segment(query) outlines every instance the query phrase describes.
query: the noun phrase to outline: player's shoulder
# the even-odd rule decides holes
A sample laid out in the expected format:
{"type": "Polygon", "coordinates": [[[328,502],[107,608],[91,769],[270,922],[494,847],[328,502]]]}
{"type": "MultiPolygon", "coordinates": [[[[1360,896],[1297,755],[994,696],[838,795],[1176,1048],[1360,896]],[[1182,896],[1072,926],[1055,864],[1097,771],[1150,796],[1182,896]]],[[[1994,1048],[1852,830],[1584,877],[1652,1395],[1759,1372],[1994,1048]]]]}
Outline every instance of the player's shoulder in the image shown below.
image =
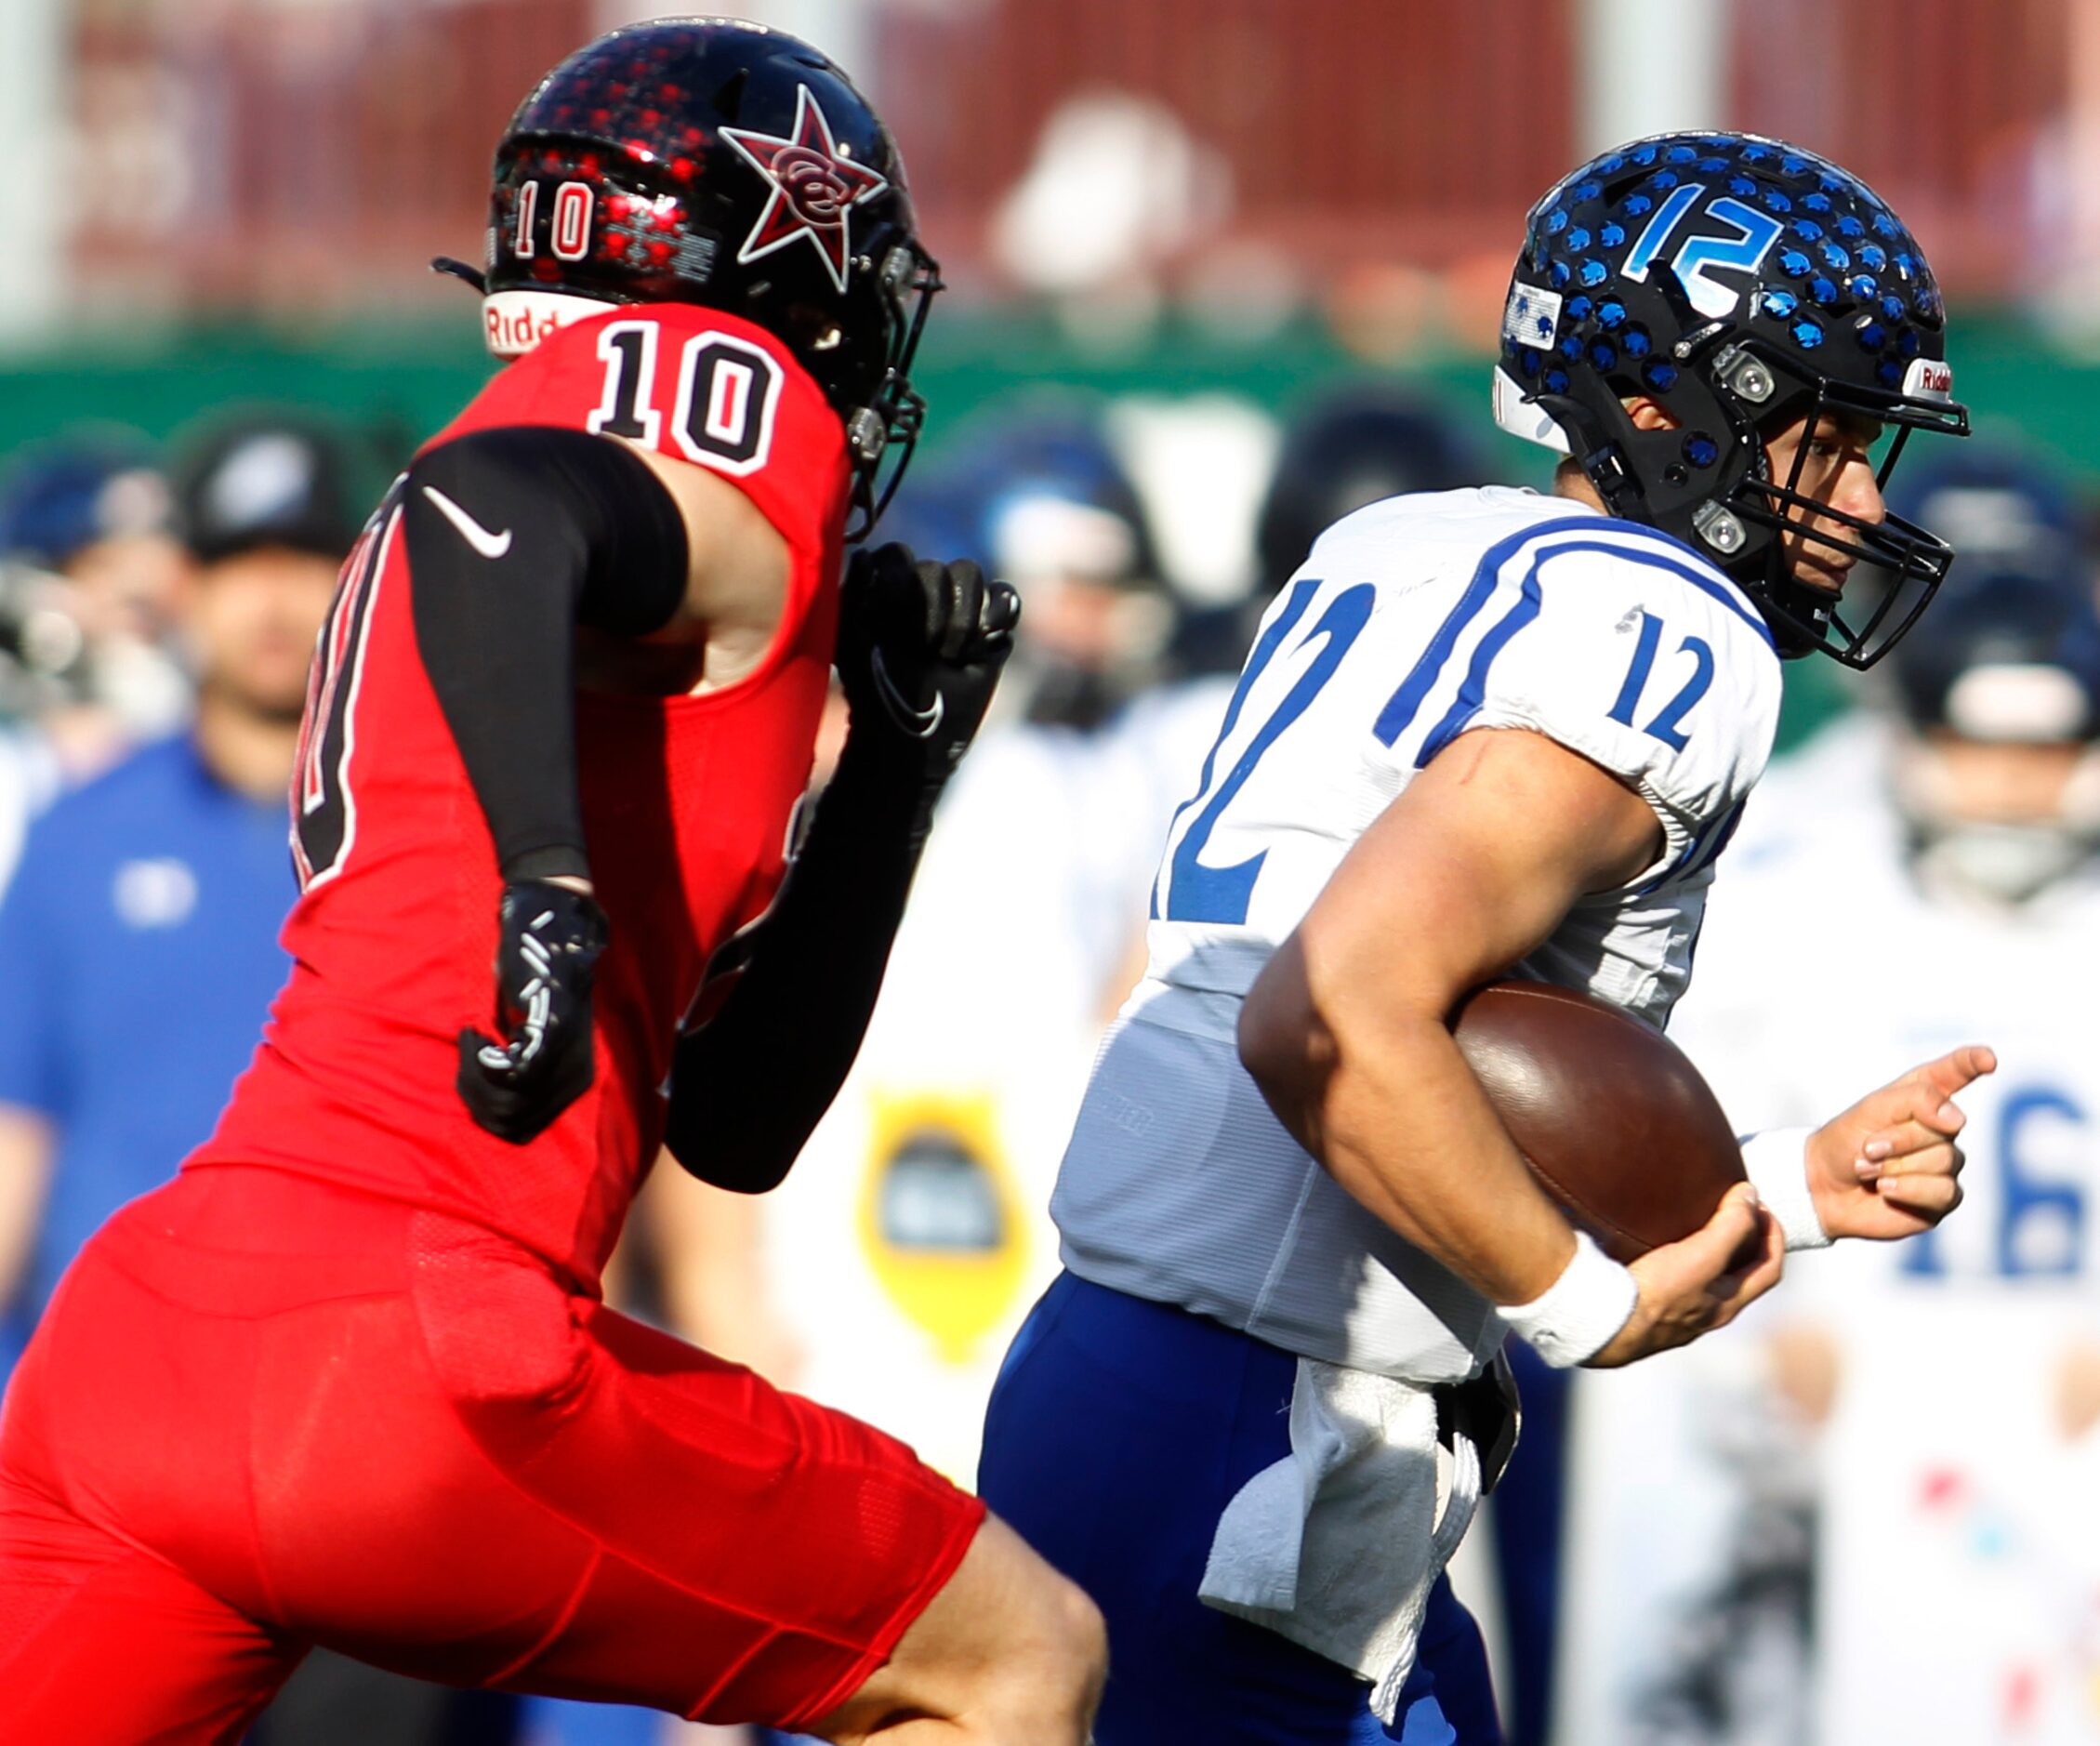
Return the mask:
{"type": "Polygon", "coordinates": [[[1372,502],[1338,520],[1316,538],[1307,563],[1314,570],[1397,560],[1433,567],[1458,559],[1467,562],[1512,535],[1565,511],[1565,506],[1527,490],[1491,485],[1402,495],[1372,502]]]}
{"type": "Polygon", "coordinates": [[[1513,652],[1512,682],[1523,681],[1557,720],[1572,711],[1638,730],[1638,738],[1686,753],[1684,735],[1697,723],[1684,764],[1699,765],[1720,756],[1746,781],[1754,781],[1769,754],[1783,691],[1782,668],[1775,639],[1761,612],[1742,588],[1699,553],[1668,534],[1560,500],[1555,513],[1533,514],[1483,549],[1452,609],[1454,615],[1527,628],[1513,652]]]}
{"type": "Polygon", "coordinates": [[[1746,595],[1710,564],[1671,537],[1561,500],[1487,491],[1446,495],[1460,499],[1415,516],[1414,526],[1441,525],[1454,542],[1439,556],[1432,546],[1406,562],[1422,567],[1415,588],[1399,594],[1414,657],[1403,681],[1378,719],[1377,735],[1390,756],[1421,768],[1460,732],[1507,726],[1543,734],[1623,778],[1657,803],[1673,851],[1691,848],[1704,830],[1730,831],[1738,804],[1762,774],[1776,731],[1782,683],[1770,633],[1746,595]]]}
{"type": "Polygon", "coordinates": [[[1492,485],[1395,496],[1367,506],[1336,522],[1315,543],[1306,569],[1313,574],[1365,571],[1445,580],[1476,599],[1505,584],[1556,608],[1555,618],[1592,617],[1613,626],[1633,602],[1671,603],[1679,618],[1712,627],[1749,650],[1762,647],[1776,668],[1776,650],[1763,619],[1741,588],[1691,547],[1660,530],[1610,517],[1570,500],[1513,488],[1492,485]]]}
{"type": "Polygon", "coordinates": [[[674,359],[681,371],[691,366],[688,351],[696,356],[707,346],[718,345],[727,353],[746,359],[763,359],[780,373],[784,382],[820,401],[822,393],[784,340],[769,330],[734,312],[690,303],[653,302],[593,307],[589,314],[569,321],[508,366],[529,375],[560,370],[582,360],[601,363],[622,347],[632,347],[648,365],[674,359]]]}
{"type": "Polygon", "coordinates": [[[1556,622],[1567,628],[1583,623],[1619,634],[1645,615],[1685,634],[1698,634],[1738,667],[1747,666],[1777,686],[1780,662],[1775,639],[1762,614],[1742,588],[1691,546],[1658,529],[1563,504],[1560,511],[1512,531],[1483,552],[1477,574],[1484,583],[1490,577],[1535,595],[1556,622]]]}
{"type": "Polygon", "coordinates": [[[565,310],[531,349],[506,364],[437,442],[467,430],[504,424],[546,424],[615,436],[738,478],[755,477],[786,459],[798,468],[830,463],[844,469],[845,439],[842,421],[807,370],[779,336],[733,312],[688,303],[607,305],[547,294],[565,310]]]}

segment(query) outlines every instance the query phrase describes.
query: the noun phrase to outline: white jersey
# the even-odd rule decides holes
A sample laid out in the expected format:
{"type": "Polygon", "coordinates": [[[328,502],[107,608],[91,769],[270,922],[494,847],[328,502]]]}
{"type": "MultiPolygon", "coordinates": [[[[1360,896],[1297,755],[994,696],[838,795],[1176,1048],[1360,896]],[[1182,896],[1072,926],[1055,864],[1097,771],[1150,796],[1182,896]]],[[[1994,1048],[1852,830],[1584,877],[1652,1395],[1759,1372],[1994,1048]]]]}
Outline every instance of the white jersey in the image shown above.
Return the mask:
{"type": "MultiPolygon", "coordinates": [[[[1578,1377],[1569,1520],[1577,1525],[1565,1618],[1572,1621],[1568,1740],[1638,1739],[1640,1694],[1685,1683],[1670,1646],[1702,1642],[1701,1603],[1771,1555],[1749,1535],[1790,1416],[1770,1395],[1757,1333],[1811,1326],[1834,1345],[1836,1396],[1802,1494],[1816,1509],[1815,1704],[1823,1742],[2100,1741],[2100,1431],[2067,1436],[2056,1422],[2058,1372],[2074,1353],[2100,1350],[2100,1038],[2080,977],[2100,954],[2100,863],[2014,912],[1925,895],[1908,874],[1902,823],[1888,800],[1886,729],[1866,717],[1832,730],[1772,775],[1754,853],[1733,864],[1675,1032],[1740,1128],[1822,1120],[1919,1062],[1967,1042],[1994,1045],[2000,1070],[1962,1092],[1965,1204],[1932,1235],[1895,1244],[1849,1243],[1789,1260],[1787,1289],[1745,1316],[1746,1339],[1708,1342],[1624,1371],[1578,1377]],[[1805,790],[1818,771],[1835,777],[1819,796],[1805,790]]],[[[1754,1719],[1776,1695],[1746,1694],[1754,1719]]],[[[1752,1725],[1725,1738],[1767,1739],[1752,1725]]]]}
{"type": "Polygon", "coordinates": [[[1504,1331],[1490,1304],[1353,1201],[1283,1130],[1238,1061],[1235,1039],[1240,1002],[1270,955],[1299,923],[1355,840],[1445,744],[1473,727],[1539,731],[1622,777],[1651,803],[1664,829],[1660,858],[1629,887],[1581,901],[1521,972],[1599,995],[1659,1025],[1685,984],[1711,869],[1769,753],[1780,694],[1778,662],[1763,621],[1737,586],[1675,539],[1562,500],[1494,487],[1390,499],[1351,515],[1326,533],[1267,614],[1192,797],[1176,815],[1154,890],[1147,972],[1103,1046],[1051,1203],[1066,1266],[1094,1282],[1195,1310],[1301,1355],[1419,1382],[1462,1379],[1486,1361],[1504,1331]]]}
{"type": "Polygon", "coordinates": [[[800,1369],[778,1380],[909,1441],[925,1460],[961,1483],[972,1478],[985,1403],[1001,1357],[1026,1311],[1057,1270],[1055,1237],[1046,1212],[1050,1184],[1120,973],[1125,975],[1143,921],[1147,882],[1169,812],[1120,734],[1013,725],[989,730],[964,762],[942,805],[856,1065],[786,1183],[767,1199],[761,1227],[771,1295],[801,1356],[800,1369]]]}

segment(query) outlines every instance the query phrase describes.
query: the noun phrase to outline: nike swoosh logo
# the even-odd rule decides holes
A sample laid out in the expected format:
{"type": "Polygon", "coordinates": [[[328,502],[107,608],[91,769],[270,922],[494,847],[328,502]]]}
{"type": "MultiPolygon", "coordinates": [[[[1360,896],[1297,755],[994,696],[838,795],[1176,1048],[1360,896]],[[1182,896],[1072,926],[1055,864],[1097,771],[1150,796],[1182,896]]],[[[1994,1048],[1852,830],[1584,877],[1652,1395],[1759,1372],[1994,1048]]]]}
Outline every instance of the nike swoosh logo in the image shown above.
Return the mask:
{"type": "Polygon", "coordinates": [[[455,527],[470,547],[483,558],[493,561],[502,558],[509,551],[513,539],[513,531],[508,528],[499,533],[492,533],[444,494],[426,484],[422,489],[426,497],[455,527]]]}
{"type": "Polygon", "coordinates": [[[890,675],[880,648],[872,652],[870,667],[878,692],[886,708],[902,729],[915,737],[929,738],[938,730],[944,714],[944,696],[937,691],[932,704],[926,709],[916,708],[904,698],[890,675]]]}

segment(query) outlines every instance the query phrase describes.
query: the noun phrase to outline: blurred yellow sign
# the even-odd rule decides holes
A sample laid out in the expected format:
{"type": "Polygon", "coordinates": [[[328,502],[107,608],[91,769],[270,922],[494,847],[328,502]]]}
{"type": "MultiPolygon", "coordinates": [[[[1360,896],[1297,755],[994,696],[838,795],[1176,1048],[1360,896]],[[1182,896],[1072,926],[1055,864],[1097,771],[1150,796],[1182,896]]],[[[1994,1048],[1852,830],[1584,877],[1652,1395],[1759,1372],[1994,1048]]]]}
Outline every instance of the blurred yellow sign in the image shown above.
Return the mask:
{"type": "Polygon", "coordinates": [[[988,1092],[875,1091],[870,1093],[869,1143],[858,1210],[863,1249],[886,1294],[911,1322],[927,1331],[943,1361],[959,1365],[970,1361],[987,1334],[1007,1325],[1026,1273],[1028,1239],[1012,1171],[1000,1143],[994,1097],[988,1092]]]}

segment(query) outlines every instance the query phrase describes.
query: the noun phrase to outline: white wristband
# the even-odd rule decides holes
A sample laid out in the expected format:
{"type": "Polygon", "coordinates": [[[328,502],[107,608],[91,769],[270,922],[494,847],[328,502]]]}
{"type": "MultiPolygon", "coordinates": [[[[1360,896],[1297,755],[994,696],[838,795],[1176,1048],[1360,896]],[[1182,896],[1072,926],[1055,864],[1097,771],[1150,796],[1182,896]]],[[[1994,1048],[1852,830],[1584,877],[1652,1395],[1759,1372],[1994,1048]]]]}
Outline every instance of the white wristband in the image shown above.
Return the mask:
{"type": "Polygon", "coordinates": [[[1824,1248],[1832,1241],[1820,1224],[1806,1174],[1805,1146],[1813,1130],[1790,1127],[1739,1138],[1746,1172],[1765,1208],[1779,1224],[1787,1250],[1824,1248]]]}
{"type": "Polygon", "coordinates": [[[1554,1284],[1531,1303],[1499,1308],[1499,1315],[1507,1327],[1532,1345],[1551,1367],[1566,1368],[1582,1363],[1602,1349],[1629,1320],[1637,1301],[1637,1285],[1629,1269],[1606,1256],[1588,1234],[1578,1231],[1576,1253],[1554,1284]]]}

